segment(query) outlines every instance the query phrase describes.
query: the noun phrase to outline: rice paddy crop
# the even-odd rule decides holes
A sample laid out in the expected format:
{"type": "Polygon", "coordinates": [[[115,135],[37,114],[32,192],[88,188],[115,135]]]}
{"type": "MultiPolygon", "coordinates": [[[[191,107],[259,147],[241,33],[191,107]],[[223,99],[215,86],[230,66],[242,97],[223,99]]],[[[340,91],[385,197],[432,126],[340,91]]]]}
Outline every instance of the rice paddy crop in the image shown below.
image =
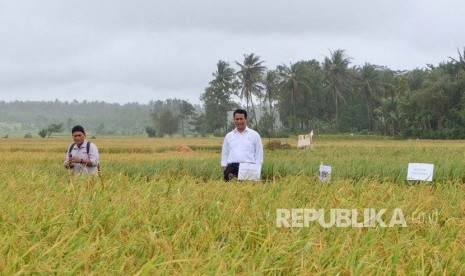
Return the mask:
{"type": "MultiPolygon", "coordinates": [[[[201,275],[207,274],[324,275],[330,274],[349,275],[383,274],[454,275],[465,274],[465,243],[465,188],[464,141],[413,141],[334,139],[317,141],[314,149],[266,150],[261,182],[223,182],[220,167],[221,138],[175,139],[94,139],[100,151],[102,179],[72,177],[62,165],[70,139],[9,139],[0,140],[0,274],[80,274],[137,275],[168,274],[201,275]],[[295,209],[324,210],[328,222],[330,210],[356,210],[361,217],[365,209],[385,210],[384,221],[388,222],[395,210],[402,210],[407,226],[384,227],[379,223],[373,226],[324,227],[316,220],[302,227],[277,227],[277,210],[290,210],[295,209]],[[431,163],[435,165],[433,182],[406,182],[408,162],[431,163]],[[322,162],[333,167],[332,179],[326,184],[318,183],[318,167],[322,162]],[[182,151],[181,146],[188,146],[192,151],[182,151]]],[[[295,140],[286,140],[293,146],[295,140]]]]}

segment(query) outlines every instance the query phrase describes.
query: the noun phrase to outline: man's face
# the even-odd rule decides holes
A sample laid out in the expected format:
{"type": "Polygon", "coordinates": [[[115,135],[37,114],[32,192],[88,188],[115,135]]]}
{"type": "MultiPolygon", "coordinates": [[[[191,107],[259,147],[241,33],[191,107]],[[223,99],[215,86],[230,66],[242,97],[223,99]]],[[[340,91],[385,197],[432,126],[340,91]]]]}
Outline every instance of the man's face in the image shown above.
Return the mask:
{"type": "Polygon", "coordinates": [[[247,119],[246,119],[244,114],[236,113],[234,117],[234,119],[235,125],[239,132],[245,130],[247,122],[247,119]]]}
{"type": "Polygon", "coordinates": [[[80,131],[75,131],[77,132],[72,133],[72,136],[74,141],[77,145],[81,145],[84,141],[85,137],[85,134],[80,131]]]}

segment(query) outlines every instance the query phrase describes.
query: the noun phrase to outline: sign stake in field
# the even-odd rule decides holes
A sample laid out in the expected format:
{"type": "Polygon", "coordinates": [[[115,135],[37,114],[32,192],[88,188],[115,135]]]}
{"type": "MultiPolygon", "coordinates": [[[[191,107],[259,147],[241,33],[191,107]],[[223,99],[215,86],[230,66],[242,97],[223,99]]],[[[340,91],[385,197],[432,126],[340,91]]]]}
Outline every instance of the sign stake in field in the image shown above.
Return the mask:
{"type": "Polygon", "coordinates": [[[332,170],[331,166],[329,166],[323,165],[323,162],[321,162],[319,168],[319,179],[320,183],[328,183],[331,178],[331,174],[332,170]]]}

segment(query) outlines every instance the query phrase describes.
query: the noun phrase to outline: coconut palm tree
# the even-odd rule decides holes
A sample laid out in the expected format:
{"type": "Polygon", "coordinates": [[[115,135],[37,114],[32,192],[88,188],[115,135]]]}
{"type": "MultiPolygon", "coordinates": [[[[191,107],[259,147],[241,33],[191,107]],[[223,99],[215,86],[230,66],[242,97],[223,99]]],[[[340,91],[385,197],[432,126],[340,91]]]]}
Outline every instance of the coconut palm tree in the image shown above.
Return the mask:
{"type": "Polygon", "coordinates": [[[458,60],[454,58],[450,57],[449,58],[453,61],[454,61],[458,68],[464,70],[465,70],[465,47],[464,47],[463,51],[463,55],[457,47],[457,50],[459,55],[459,59],[458,60]]]}
{"type": "Polygon", "coordinates": [[[265,111],[263,115],[264,116],[269,118],[267,119],[263,117],[260,120],[264,119],[268,122],[269,128],[267,130],[270,136],[274,133],[274,126],[276,121],[275,116],[274,103],[278,98],[279,92],[278,81],[279,81],[277,73],[274,69],[270,71],[267,71],[264,80],[263,84],[265,89],[265,93],[262,105],[265,111]]]}
{"type": "Polygon", "coordinates": [[[290,95],[291,99],[291,103],[293,112],[293,121],[297,120],[296,111],[296,105],[302,101],[304,93],[310,90],[308,85],[309,81],[309,77],[305,73],[303,67],[298,64],[290,64],[290,66],[282,65],[277,67],[278,76],[280,77],[279,87],[282,95],[290,95]]]}
{"type": "Polygon", "coordinates": [[[255,125],[257,125],[257,121],[253,104],[253,95],[260,98],[263,88],[262,83],[266,68],[263,64],[265,62],[260,60],[260,56],[258,56],[253,53],[248,55],[244,55],[244,59],[243,63],[235,62],[240,68],[237,73],[239,80],[241,90],[240,97],[241,99],[245,98],[247,110],[251,104],[252,110],[253,116],[255,121],[255,125]]]}
{"type": "Polygon", "coordinates": [[[331,57],[325,57],[323,65],[324,70],[325,74],[324,80],[326,88],[331,98],[334,103],[335,115],[334,119],[335,119],[336,124],[339,124],[339,115],[340,107],[339,102],[344,100],[344,93],[347,92],[349,82],[351,76],[349,66],[351,58],[346,55],[344,50],[339,49],[334,52],[330,51],[331,57]]]}
{"type": "Polygon", "coordinates": [[[368,129],[372,130],[373,111],[373,107],[378,98],[377,92],[381,91],[382,82],[382,78],[381,71],[374,65],[366,63],[363,67],[357,68],[356,73],[356,78],[360,87],[361,92],[364,98],[367,113],[368,129]]]}
{"type": "Polygon", "coordinates": [[[277,71],[267,71],[264,80],[265,95],[264,100],[264,107],[267,103],[268,104],[268,108],[270,113],[273,113],[273,102],[278,99],[277,98],[279,89],[278,88],[278,76],[276,72],[277,71]]]}
{"type": "Polygon", "coordinates": [[[221,60],[217,62],[217,71],[212,74],[214,78],[215,79],[211,82],[214,82],[217,87],[222,87],[225,92],[234,93],[237,88],[238,85],[235,73],[234,68],[230,67],[229,63],[221,60]]]}

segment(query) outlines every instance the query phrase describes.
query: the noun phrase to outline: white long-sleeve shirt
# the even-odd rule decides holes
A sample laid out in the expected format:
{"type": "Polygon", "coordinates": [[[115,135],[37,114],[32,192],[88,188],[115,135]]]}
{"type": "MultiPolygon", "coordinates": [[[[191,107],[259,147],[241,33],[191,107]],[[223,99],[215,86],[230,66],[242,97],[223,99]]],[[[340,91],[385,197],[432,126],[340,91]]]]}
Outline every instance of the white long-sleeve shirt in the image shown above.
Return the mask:
{"type": "Polygon", "coordinates": [[[222,151],[221,166],[224,167],[231,163],[252,163],[262,165],[263,163],[263,147],[261,137],[257,132],[247,127],[243,132],[239,132],[237,128],[226,134],[223,144],[222,151]]]}

